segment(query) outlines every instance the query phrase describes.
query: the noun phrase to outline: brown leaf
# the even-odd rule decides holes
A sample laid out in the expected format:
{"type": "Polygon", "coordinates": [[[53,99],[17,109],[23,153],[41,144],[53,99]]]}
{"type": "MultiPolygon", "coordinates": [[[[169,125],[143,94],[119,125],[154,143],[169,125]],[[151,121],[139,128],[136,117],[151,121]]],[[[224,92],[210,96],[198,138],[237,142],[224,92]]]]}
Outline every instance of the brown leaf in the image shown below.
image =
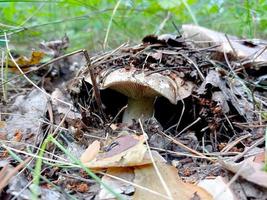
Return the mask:
{"type": "Polygon", "coordinates": [[[0,128],[4,128],[6,125],[5,121],[1,121],[0,119],[0,128]]]}
{"type": "Polygon", "coordinates": [[[40,51],[33,51],[31,56],[32,57],[28,58],[24,56],[21,56],[15,59],[15,64],[12,59],[8,60],[8,65],[11,69],[11,71],[16,72],[17,72],[17,69],[16,64],[24,71],[28,71],[30,66],[33,65],[39,64],[43,57],[44,57],[44,53],[40,51]]]}
{"type": "Polygon", "coordinates": [[[15,168],[9,165],[4,166],[1,170],[0,173],[0,194],[2,190],[8,183],[9,183],[10,179],[16,175],[31,159],[32,158],[28,158],[26,159],[15,167],[15,168]]]}
{"type": "MultiPolygon", "coordinates": [[[[158,168],[164,180],[172,195],[172,199],[186,200],[190,200],[193,198],[197,198],[203,200],[210,200],[212,199],[211,195],[201,188],[195,185],[185,183],[179,178],[178,173],[176,168],[160,162],[156,162],[158,168]]],[[[146,188],[157,192],[165,196],[167,196],[165,191],[152,164],[139,167],[135,167],[135,178],[134,183],[141,186],[146,188]]],[[[133,200],[143,200],[148,199],[148,195],[150,200],[155,200],[166,199],[162,197],[144,190],[136,187],[136,191],[133,197],[133,200]]]]}
{"type": "MultiPolygon", "coordinates": [[[[134,192],[134,188],[129,182],[133,182],[134,177],[134,173],[132,168],[131,168],[125,167],[127,168],[109,168],[106,173],[109,174],[103,176],[101,180],[102,180],[102,182],[109,186],[112,190],[120,194],[129,194],[134,192]],[[117,177],[124,180],[128,181],[128,183],[114,178],[112,178],[109,176],[107,175],[110,175],[117,177]]],[[[101,190],[98,195],[100,200],[102,199],[106,199],[115,198],[115,196],[108,191],[102,186],[101,185],[101,190]]]]}
{"type": "Polygon", "coordinates": [[[92,160],[96,157],[100,150],[100,142],[96,140],[90,145],[89,145],[85,152],[82,154],[80,159],[82,163],[84,163],[88,162],[92,160]]]}
{"type": "Polygon", "coordinates": [[[118,138],[113,141],[106,147],[105,148],[106,152],[102,152],[97,154],[94,158],[90,157],[91,160],[86,162],[86,156],[83,156],[83,161],[82,161],[85,165],[86,166],[90,168],[101,168],[118,167],[133,166],[137,166],[146,164],[151,163],[151,160],[146,155],[147,150],[145,145],[143,144],[144,140],[143,137],[140,137],[132,135],[125,135],[127,136],[122,136],[118,138]]]}
{"type": "Polygon", "coordinates": [[[21,141],[23,136],[21,131],[20,130],[16,130],[14,137],[14,141],[19,142],[21,141]]]}
{"type": "Polygon", "coordinates": [[[86,183],[78,182],[75,182],[67,184],[67,186],[66,186],[69,190],[76,191],[82,193],[88,192],[89,188],[88,184],[86,183]]]}
{"type": "Polygon", "coordinates": [[[255,156],[252,156],[247,158],[241,162],[237,163],[232,161],[220,161],[223,167],[235,173],[239,173],[239,175],[245,179],[250,182],[266,188],[267,188],[267,172],[264,171],[264,163],[259,161],[257,158],[255,161],[255,156]]]}
{"type": "Polygon", "coordinates": [[[139,142],[139,140],[130,135],[128,135],[120,137],[115,140],[107,147],[107,151],[99,155],[98,155],[97,159],[107,158],[118,154],[125,151],[130,148],[138,144],[139,142]]]}
{"type": "Polygon", "coordinates": [[[6,133],[2,132],[0,132],[0,140],[6,140],[6,133]]]}

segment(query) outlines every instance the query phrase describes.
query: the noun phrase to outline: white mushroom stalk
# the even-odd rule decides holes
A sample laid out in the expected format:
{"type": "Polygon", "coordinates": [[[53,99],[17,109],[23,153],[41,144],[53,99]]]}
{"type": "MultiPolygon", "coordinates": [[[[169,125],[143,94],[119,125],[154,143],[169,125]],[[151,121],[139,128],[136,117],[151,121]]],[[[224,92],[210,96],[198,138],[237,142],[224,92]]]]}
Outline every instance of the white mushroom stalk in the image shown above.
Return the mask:
{"type": "MultiPolygon", "coordinates": [[[[128,104],[126,109],[123,115],[123,123],[131,124],[133,119],[137,120],[140,118],[144,119],[148,119],[152,117],[154,112],[154,103],[157,96],[162,96],[168,99],[172,104],[176,104],[178,100],[188,97],[191,93],[193,88],[193,84],[191,82],[185,81],[177,76],[175,79],[171,78],[167,75],[163,75],[159,73],[154,73],[146,76],[144,72],[139,72],[134,68],[129,70],[122,68],[113,71],[106,76],[104,70],[101,74],[105,77],[100,84],[100,90],[108,88],[118,91],[128,97],[128,104]]],[[[88,77],[84,80],[90,82],[90,77],[88,77]]]]}
{"type": "Polygon", "coordinates": [[[148,119],[152,117],[154,112],[154,104],[155,98],[151,97],[153,98],[140,98],[138,99],[128,98],[128,104],[126,109],[123,115],[123,119],[122,122],[125,123],[130,124],[132,121],[132,119],[140,119],[138,118],[148,119]]]}

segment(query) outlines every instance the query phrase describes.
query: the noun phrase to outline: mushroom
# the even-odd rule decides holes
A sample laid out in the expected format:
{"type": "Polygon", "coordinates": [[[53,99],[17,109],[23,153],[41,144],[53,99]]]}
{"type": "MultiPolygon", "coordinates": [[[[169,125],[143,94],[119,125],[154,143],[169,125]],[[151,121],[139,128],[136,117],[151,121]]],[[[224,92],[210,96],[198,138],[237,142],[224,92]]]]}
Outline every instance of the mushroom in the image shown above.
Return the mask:
{"type": "MultiPolygon", "coordinates": [[[[127,68],[120,68],[108,73],[108,70],[104,70],[98,75],[97,80],[99,84],[101,90],[109,88],[121,93],[128,97],[128,104],[126,109],[124,112],[122,122],[124,123],[131,124],[133,119],[148,119],[152,117],[154,113],[154,102],[157,97],[162,96],[168,99],[172,104],[176,104],[178,100],[180,100],[190,96],[193,88],[193,83],[189,81],[185,81],[177,75],[172,76],[166,75],[159,73],[153,73],[146,75],[144,71],[139,70],[139,71],[135,68],[125,69],[127,68]],[[99,80],[103,77],[101,81],[99,80]]],[[[91,80],[90,76],[88,76],[84,79],[90,84],[91,80]]]]}

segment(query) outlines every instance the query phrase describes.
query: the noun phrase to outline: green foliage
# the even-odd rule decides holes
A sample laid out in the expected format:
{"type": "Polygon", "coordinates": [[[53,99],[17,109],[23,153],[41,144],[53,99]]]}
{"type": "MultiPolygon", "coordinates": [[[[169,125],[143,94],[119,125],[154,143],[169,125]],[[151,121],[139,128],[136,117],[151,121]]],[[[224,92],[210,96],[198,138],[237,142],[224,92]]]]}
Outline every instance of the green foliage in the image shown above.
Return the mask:
{"type": "MultiPolygon", "coordinates": [[[[247,0],[242,1],[238,0],[203,0],[199,1],[195,0],[122,0],[114,16],[113,16],[108,39],[108,48],[113,48],[127,41],[134,42],[138,42],[144,35],[155,33],[160,25],[164,20],[169,12],[172,16],[167,21],[161,33],[171,33],[176,31],[172,24],[172,20],[178,27],[184,23],[197,23],[200,25],[230,34],[246,37],[259,37],[264,38],[267,30],[267,2],[264,0],[259,0],[255,1],[247,0]]],[[[117,0],[78,0],[12,0],[0,0],[0,12],[1,16],[0,29],[0,35],[6,33],[10,35],[11,43],[17,48],[26,49],[36,48],[39,42],[43,40],[49,40],[61,38],[65,33],[70,37],[71,43],[71,47],[70,51],[74,49],[86,48],[90,51],[99,51],[103,48],[103,44],[109,22],[117,0]]]]}

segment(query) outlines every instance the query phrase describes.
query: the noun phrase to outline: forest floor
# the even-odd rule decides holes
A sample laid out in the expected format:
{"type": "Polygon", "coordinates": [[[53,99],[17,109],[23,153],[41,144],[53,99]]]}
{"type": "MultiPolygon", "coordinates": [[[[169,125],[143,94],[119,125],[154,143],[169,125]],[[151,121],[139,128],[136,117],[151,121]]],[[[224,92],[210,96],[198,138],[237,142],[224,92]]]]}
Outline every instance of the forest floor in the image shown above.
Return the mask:
{"type": "Polygon", "coordinates": [[[113,50],[90,55],[84,50],[63,54],[70,45],[67,35],[57,40],[44,42],[29,56],[19,55],[9,47],[6,39],[6,50],[2,55],[1,61],[0,140],[1,144],[0,161],[0,199],[160,199],[229,199],[267,199],[266,145],[267,97],[266,69],[267,63],[266,40],[248,40],[226,35],[199,26],[185,25],[174,35],[167,34],[158,36],[152,35],[145,36],[139,44],[133,45],[126,43],[113,50]]]}

